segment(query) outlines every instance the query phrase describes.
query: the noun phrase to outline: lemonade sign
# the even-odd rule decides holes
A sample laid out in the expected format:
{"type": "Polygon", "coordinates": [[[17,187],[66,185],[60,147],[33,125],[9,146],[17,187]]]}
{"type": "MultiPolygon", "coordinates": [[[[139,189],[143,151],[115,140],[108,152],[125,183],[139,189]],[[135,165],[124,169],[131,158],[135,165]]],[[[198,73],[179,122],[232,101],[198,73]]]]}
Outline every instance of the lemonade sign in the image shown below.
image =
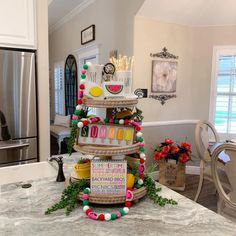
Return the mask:
{"type": "Polygon", "coordinates": [[[126,183],[127,165],[127,161],[123,160],[111,160],[107,161],[99,160],[92,160],[91,165],[91,193],[98,194],[107,194],[111,195],[124,194],[125,196],[126,190],[126,183]]]}

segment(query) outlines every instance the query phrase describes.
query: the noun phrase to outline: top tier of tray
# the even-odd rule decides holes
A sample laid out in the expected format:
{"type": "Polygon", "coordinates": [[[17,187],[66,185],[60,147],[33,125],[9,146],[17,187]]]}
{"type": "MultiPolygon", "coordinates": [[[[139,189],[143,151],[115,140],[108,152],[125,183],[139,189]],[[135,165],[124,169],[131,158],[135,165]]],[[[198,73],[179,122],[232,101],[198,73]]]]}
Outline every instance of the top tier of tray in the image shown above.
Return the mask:
{"type": "Polygon", "coordinates": [[[102,100],[85,98],[83,101],[84,105],[88,107],[105,108],[125,107],[130,107],[135,106],[138,102],[137,98],[110,98],[102,100]]]}

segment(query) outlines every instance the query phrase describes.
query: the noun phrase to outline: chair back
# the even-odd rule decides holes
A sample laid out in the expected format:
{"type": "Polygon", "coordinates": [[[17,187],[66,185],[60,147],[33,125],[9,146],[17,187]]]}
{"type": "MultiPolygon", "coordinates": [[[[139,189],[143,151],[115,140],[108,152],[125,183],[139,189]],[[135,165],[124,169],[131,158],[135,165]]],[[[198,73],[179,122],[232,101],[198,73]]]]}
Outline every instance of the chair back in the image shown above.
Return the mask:
{"type": "Polygon", "coordinates": [[[215,142],[219,142],[219,136],[216,130],[212,124],[210,122],[206,121],[199,121],[196,126],[195,131],[195,144],[197,153],[200,159],[205,162],[209,162],[211,161],[209,145],[210,137],[211,139],[214,138],[211,141],[215,142]]]}
{"type": "Polygon", "coordinates": [[[222,200],[235,211],[236,211],[236,144],[229,143],[225,143],[220,145],[213,151],[211,164],[213,180],[217,190],[222,200]],[[225,165],[225,171],[231,186],[231,191],[227,194],[224,189],[220,180],[219,174],[218,170],[219,160],[218,161],[219,156],[223,151],[228,155],[230,159],[229,160],[225,165]]]}

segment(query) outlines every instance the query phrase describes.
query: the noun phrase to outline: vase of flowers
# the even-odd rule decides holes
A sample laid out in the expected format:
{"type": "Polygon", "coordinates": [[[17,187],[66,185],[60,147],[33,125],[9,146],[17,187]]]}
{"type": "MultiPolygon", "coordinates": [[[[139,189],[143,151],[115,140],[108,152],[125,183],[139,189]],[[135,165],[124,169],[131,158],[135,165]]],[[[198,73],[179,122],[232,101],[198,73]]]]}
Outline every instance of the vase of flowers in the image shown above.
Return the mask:
{"type": "Polygon", "coordinates": [[[154,160],[157,160],[159,163],[159,182],[164,185],[167,186],[172,189],[177,190],[183,191],[185,188],[185,166],[186,162],[190,160],[191,153],[192,153],[190,144],[186,142],[183,142],[180,144],[173,142],[173,140],[169,138],[167,138],[163,142],[159,144],[155,150],[154,156],[154,160]]]}

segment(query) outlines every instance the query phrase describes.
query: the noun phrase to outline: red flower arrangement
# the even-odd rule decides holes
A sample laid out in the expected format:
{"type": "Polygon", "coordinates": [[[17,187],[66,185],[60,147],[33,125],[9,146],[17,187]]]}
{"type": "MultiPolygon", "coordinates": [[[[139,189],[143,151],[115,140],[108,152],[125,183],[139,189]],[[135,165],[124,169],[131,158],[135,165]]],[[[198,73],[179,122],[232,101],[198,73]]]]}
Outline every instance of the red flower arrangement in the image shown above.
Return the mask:
{"type": "Polygon", "coordinates": [[[176,163],[180,162],[181,163],[185,163],[188,161],[189,161],[191,153],[192,153],[191,146],[190,144],[186,142],[182,142],[180,145],[176,143],[174,143],[172,139],[167,138],[160,144],[159,144],[155,150],[154,156],[154,160],[159,160],[163,159],[167,161],[167,160],[171,159],[176,161],[176,163]]]}

